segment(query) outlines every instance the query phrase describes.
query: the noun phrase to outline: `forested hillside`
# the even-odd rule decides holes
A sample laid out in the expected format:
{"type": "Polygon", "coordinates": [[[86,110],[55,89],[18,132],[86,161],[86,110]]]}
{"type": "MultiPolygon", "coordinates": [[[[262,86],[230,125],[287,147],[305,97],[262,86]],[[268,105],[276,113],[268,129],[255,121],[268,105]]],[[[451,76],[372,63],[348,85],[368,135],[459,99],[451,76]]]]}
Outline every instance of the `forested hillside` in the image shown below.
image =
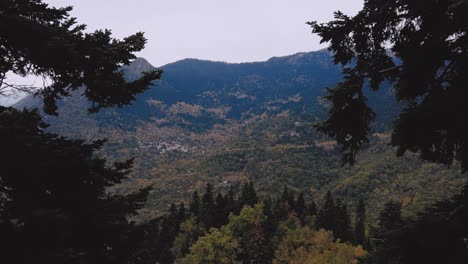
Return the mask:
{"type": "MultiPolygon", "coordinates": [[[[374,217],[386,201],[393,199],[404,201],[404,212],[413,215],[425,205],[458,192],[465,180],[457,170],[419,161],[417,157],[410,155],[402,159],[396,159],[394,150],[388,146],[391,123],[400,107],[393,99],[390,86],[377,93],[369,92],[369,103],[380,114],[374,125],[374,138],[362,153],[358,165],[342,167],[340,154],[333,141],[314,130],[313,124],[325,116],[329,104],[322,98],[325,86],[332,86],[341,80],[339,68],[333,65],[330,53],[325,50],[270,59],[266,62],[234,64],[189,59],[163,66],[163,79],[154,83],[155,87],[138,96],[134,104],[118,109],[104,109],[90,116],[87,111],[89,104],[80,94],[79,90],[59,103],[63,104],[58,117],[45,116],[50,130],[66,136],[91,139],[109,138],[101,154],[113,160],[136,157],[131,179],[113,190],[125,194],[143,187],[153,186],[145,208],[140,211],[139,220],[149,220],[167,210],[172,202],[188,201],[192,191],[202,188],[206,183],[212,183],[218,191],[250,181],[257,183],[259,193],[274,195],[286,185],[295,190],[304,192],[306,199],[320,199],[327,191],[331,191],[352,206],[360,199],[369,200],[370,217],[374,217]]],[[[141,76],[141,72],[156,69],[145,60],[140,58],[124,69],[125,77],[131,81],[141,76]]],[[[38,106],[36,99],[27,98],[17,104],[17,108],[38,106]]]]}

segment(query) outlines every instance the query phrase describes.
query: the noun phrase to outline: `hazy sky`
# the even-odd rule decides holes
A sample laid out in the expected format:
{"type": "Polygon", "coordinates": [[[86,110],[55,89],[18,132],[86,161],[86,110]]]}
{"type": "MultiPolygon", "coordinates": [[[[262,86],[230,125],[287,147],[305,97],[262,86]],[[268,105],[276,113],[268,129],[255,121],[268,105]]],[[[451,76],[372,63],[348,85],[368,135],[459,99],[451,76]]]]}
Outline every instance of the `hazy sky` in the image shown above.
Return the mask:
{"type": "Polygon", "coordinates": [[[363,6],[363,0],[229,0],[87,0],[44,0],[53,6],[74,5],[73,15],[77,17],[79,22],[88,25],[88,30],[106,28],[111,29],[115,36],[121,38],[138,31],[144,31],[148,41],[146,48],[138,55],[147,58],[155,67],[186,58],[194,58],[233,62],[260,61],[275,56],[288,55],[299,52],[316,50],[321,48],[318,37],[311,34],[310,28],[304,22],[314,20],[325,22],[333,18],[333,11],[340,10],[347,14],[354,14],[363,6]]]}

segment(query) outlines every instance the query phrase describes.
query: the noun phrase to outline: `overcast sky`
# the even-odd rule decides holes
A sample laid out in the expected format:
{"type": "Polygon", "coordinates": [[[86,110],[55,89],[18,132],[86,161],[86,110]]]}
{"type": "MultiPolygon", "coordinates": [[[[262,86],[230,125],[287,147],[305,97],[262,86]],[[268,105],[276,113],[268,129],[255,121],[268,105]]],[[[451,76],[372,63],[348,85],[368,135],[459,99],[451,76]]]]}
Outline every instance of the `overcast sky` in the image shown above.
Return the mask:
{"type": "Polygon", "coordinates": [[[146,49],[138,55],[147,58],[155,67],[186,58],[194,58],[233,62],[262,61],[274,56],[288,55],[299,52],[316,50],[325,47],[319,45],[319,38],[311,34],[310,28],[304,22],[314,20],[325,22],[333,19],[333,11],[339,10],[347,14],[354,14],[362,8],[363,0],[229,0],[85,0],[45,0],[53,6],[70,5],[74,7],[73,15],[77,17],[79,22],[88,25],[88,30],[106,28],[111,29],[115,36],[121,38],[138,31],[144,31],[148,41],[146,49]]]}

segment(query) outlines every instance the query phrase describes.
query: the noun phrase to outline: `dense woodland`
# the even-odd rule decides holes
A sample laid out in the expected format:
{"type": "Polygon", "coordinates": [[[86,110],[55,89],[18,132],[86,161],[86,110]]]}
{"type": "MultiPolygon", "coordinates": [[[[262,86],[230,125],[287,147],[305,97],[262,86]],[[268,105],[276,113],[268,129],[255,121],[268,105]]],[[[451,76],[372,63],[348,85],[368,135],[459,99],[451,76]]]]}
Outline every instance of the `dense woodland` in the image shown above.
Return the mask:
{"type": "MultiPolygon", "coordinates": [[[[271,60],[267,63],[231,66],[223,63],[201,62],[206,67],[196,68],[229,79],[244,77],[228,86],[220,78],[208,82],[220,89],[214,98],[203,82],[188,78],[177,79],[173,64],[165,68],[174,86],[168,85],[161,70],[146,67],[144,72],[130,72],[131,63],[143,63],[134,56],[147,42],[142,32],[118,40],[107,29],[89,33],[70,15],[71,7],[54,8],[38,0],[2,0],[0,4],[0,96],[27,91],[39,101],[34,110],[0,107],[0,144],[2,148],[0,178],[0,263],[144,264],[174,263],[468,263],[468,189],[466,185],[468,118],[466,105],[468,76],[468,2],[458,0],[368,0],[361,11],[353,18],[337,11],[334,21],[324,24],[309,22],[313,32],[329,44],[329,53],[321,52],[309,57],[304,54],[271,60]],[[64,124],[71,130],[84,129],[84,123],[115,125],[102,130],[135,135],[120,138],[126,149],[100,138],[100,127],[89,138],[81,139],[79,133],[67,137],[48,127],[67,105],[77,93],[82,93],[82,117],[97,113],[101,118],[77,119],[64,124]],[[159,133],[186,133],[199,146],[212,141],[211,148],[194,148],[198,155],[190,158],[180,141],[162,146],[164,157],[153,164],[127,157],[139,151],[152,156],[147,144],[137,140],[155,137],[159,133]],[[337,64],[330,79],[315,80],[320,85],[332,85],[341,67],[343,80],[324,94],[309,89],[304,98],[296,93],[308,89],[307,64],[329,56],[337,64]],[[51,85],[35,87],[12,83],[8,74],[41,76],[50,79],[51,85]],[[146,98],[145,104],[127,108],[154,85],[166,85],[159,99],[146,98]],[[373,90],[378,97],[392,98],[392,112],[382,112],[371,96],[373,90]],[[148,203],[161,198],[155,194],[167,194],[156,213],[148,213],[148,203]],[[176,89],[193,83],[194,95],[176,89]],[[281,71],[282,77],[273,83],[266,77],[281,71]],[[169,185],[158,185],[154,178],[170,178],[169,185]],[[145,165],[155,174],[137,176],[145,165]],[[141,132],[141,122],[146,121],[142,126],[155,131],[150,135],[141,132]],[[166,153],[170,147],[181,150],[174,156],[166,153]],[[242,83],[246,91],[231,90],[242,83]],[[298,68],[302,73],[301,78],[292,75],[298,68]],[[167,202],[178,191],[179,199],[167,202]],[[153,114],[134,118],[140,112],[153,114]],[[304,104],[311,97],[320,100],[304,104]],[[384,142],[389,138],[392,149],[384,142]],[[385,92],[391,86],[394,94],[385,92]],[[199,91],[208,97],[197,97],[199,91]],[[248,74],[255,71],[256,79],[248,74]]],[[[184,60],[181,66],[193,68],[194,60],[184,60]]]]}

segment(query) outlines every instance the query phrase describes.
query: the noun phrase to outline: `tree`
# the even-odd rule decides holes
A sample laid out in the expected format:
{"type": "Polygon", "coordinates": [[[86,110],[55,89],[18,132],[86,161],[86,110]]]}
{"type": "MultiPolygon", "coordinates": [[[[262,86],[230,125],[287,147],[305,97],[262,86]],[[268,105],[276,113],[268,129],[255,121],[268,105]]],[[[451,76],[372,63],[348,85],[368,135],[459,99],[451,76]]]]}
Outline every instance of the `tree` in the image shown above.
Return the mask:
{"type": "Polygon", "coordinates": [[[335,241],[331,232],[322,229],[318,231],[314,231],[307,227],[298,227],[300,228],[289,230],[288,232],[279,245],[275,253],[273,264],[310,263],[325,264],[330,263],[345,264],[358,263],[359,258],[365,256],[365,252],[360,245],[355,247],[349,244],[340,243],[335,241]]]}
{"type": "MultiPolygon", "coordinates": [[[[102,140],[89,143],[79,140],[70,140],[44,132],[45,125],[36,111],[19,111],[9,108],[0,108],[0,129],[2,148],[2,173],[0,177],[0,209],[1,249],[12,263],[27,263],[31,262],[50,263],[126,263],[132,258],[138,235],[132,223],[127,220],[128,216],[135,214],[145,201],[149,188],[127,196],[111,194],[108,188],[121,182],[126,178],[133,161],[116,162],[113,166],[108,166],[106,160],[96,157],[95,153],[106,142],[102,140]]],[[[6,0],[0,2],[0,95],[4,96],[16,90],[39,94],[43,97],[45,113],[57,114],[56,101],[68,95],[70,91],[83,87],[84,94],[92,104],[89,110],[93,112],[105,107],[126,105],[133,101],[136,94],[145,91],[152,82],[160,77],[161,71],[145,72],[140,79],[128,82],[124,78],[121,67],[130,63],[135,57],[134,53],[143,49],[146,41],[141,32],[121,40],[113,39],[109,30],[100,30],[93,33],[84,33],[85,25],[76,25],[76,19],[69,16],[72,7],[57,9],[51,7],[39,0],[6,0]],[[8,82],[7,71],[23,76],[34,75],[50,79],[51,85],[42,88],[21,86],[8,82]]]]}
{"type": "Polygon", "coordinates": [[[306,207],[305,201],[303,193],[299,193],[301,194],[299,195],[296,203],[295,202],[295,207],[294,209],[296,212],[302,224],[304,224],[306,211],[307,208],[306,207]]]}
{"type": "Polygon", "coordinates": [[[175,239],[171,251],[172,255],[177,259],[183,258],[189,251],[191,245],[194,244],[203,233],[204,231],[199,226],[195,217],[191,217],[185,221],[180,225],[180,230],[175,239]]]}
{"type": "Polygon", "coordinates": [[[377,254],[375,254],[378,263],[386,263],[386,260],[391,260],[398,261],[395,263],[400,263],[402,258],[400,249],[404,245],[406,245],[405,241],[400,238],[403,230],[403,221],[401,217],[401,203],[391,200],[384,205],[384,207],[379,216],[378,226],[373,238],[377,254]]]}
{"type": "Polygon", "coordinates": [[[161,71],[146,72],[141,78],[130,82],[126,81],[121,70],[122,65],[128,65],[135,57],[134,53],[143,49],[146,42],[143,33],[137,33],[122,40],[113,39],[110,30],[99,30],[92,33],[85,33],[85,25],[77,24],[76,18],[70,17],[72,7],[60,8],[53,8],[39,0],[3,0],[0,4],[0,95],[6,95],[10,92],[16,90],[40,94],[44,99],[44,109],[46,113],[55,114],[57,110],[56,101],[72,91],[84,86],[84,94],[92,104],[90,111],[94,112],[103,107],[127,105],[135,99],[135,95],[146,90],[153,80],[160,79],[161,71]],[[8,71],[22,76],[31,75],[40,76],[51,80],[51,84],[43,87],[30,87],[10,83],[6,75],[8,71]]]}
{"type": "Polygon", "coordinates": [[[325,201],[322,208],[319,211],[317,215],[317,228],[323,228],[327,230],[334,230],[337,213],[337,211],[334,200],[332,196],[330,191],[328,191],[325,198],[325,201]]]}
{"type": "Polygon", "coordinates": [[[106,190],[111,186],[122,182],[126,177],[131,167],[132,161],[118,162],[108,167],[105,159],[96,157],[95,152],[100,149],[104,141],[88,143],[78,140],[70,140],[42,131],[45,126],[40,117],[38,111],[20,111],[9,108],[0,107],[0,143],[2,147],[2,172],[0,178],[0,221],[2,258],[9,259],[9,263],[28,263],[32,262],[45,263],[124,263],[128,261],[137,244],[135,230],[133,224],[128,222],[126,217],[134,214],[145,202],[149,189],[125,196],[111,194],[106,190]]]}
{"type": "Polygon", "coordinates": [[[206,187],[205,193],[203,195],[201,200],[200,215],[200,222],[203,223],[207,231],[208,230],[214,226],[215,218],[215,206],[214,201],[213,188],[212,186],[209,182],[206,187]]]}
{"type": "Polygon", "coordinates": [[[355,236],[355,242],[356,244],[365,246],[367,240],[366,237],[366,209],[365,204],[363,200],[360,200],[356,209],[356,215],[354,232],[355,236]]]}
{"type": "Polygon", "coordinates": [[[239,250],[238,259],[243,261],[243,263],[268,263],[267,248],[267,244],[265,230],[265,224],[267,219],[263,212],[265,207],[260,203],[252,207],[247,205],[243,207],[239,215],[235,215],[231,214],[229,218],[229,223],[224,228],[228,229],[239,242],[239,250]]]}
{"type": "Polygon", "coordinates": [[[465,16],[468,11],[468,2],[459,0],[432,0],[428,1],[392,0],[366,0],[363,8],[356,16],[350,17],[340,12],[335,12],[335,20],[325,24],[309,21],[314,33],[330,44],[329,49],[333,54],[335,63],[343,67],[344,81],[334,88],[329,89],[326,98],[331,104],[328,120],[317,124],[317,128],[337,141],[344,153],[344,162],[353,164],[359,148],[368,141],[371,134],[370,126],[375,117],[375,113],[367,104],[363,88],[368,84],[372,90],[380,90],[384,82],[390,82],[393,87],[396,99],[405,105],[394,125],[391,144],[398,148],[396,155],[400,156],[409,151],[419,153],[422,159],[449,165],[456,161],[460,161],[463,170],[468,169],[468,107],[468,91],[466,87],[468,80],[468,21],[465,16]]]}
{"type": "Polygon", "coordinates": [[[197,190],[192,194],[192,198],[190,202],[189,209],[191,215],[197,218],[201,217],[200,216],[200,197],[197,190]]]}
{"type": "Polygon", "coordinates": [[[186,264],[240,264],[241,262],[237,260],[237,256],[239,248],[239,243],[227,229],[223,228],[221,230],[212,228],[208,234],[199,238],[197,242],[190,247],[190,253],[184,258],[176,260],[175,263],[186,264]]]}

